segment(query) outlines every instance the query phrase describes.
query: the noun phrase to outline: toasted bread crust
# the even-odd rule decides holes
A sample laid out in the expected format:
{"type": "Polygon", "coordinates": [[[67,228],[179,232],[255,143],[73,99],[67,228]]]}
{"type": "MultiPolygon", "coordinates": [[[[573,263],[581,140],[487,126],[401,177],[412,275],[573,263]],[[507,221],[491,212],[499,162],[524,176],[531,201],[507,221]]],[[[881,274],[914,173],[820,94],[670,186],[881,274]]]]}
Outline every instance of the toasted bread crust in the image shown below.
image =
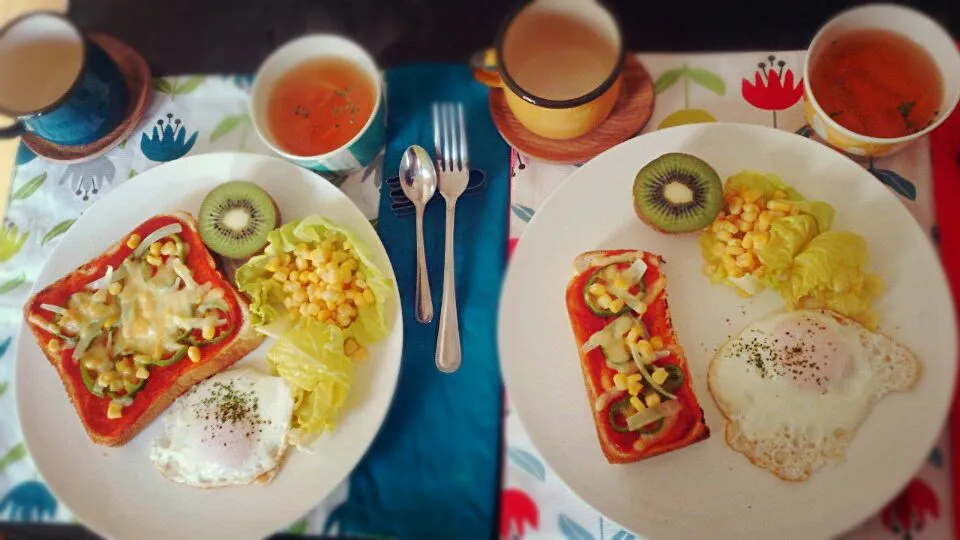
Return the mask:
{"type": "MultiPolygon", "coordinates": [[[[151,395],[152,401],[145,411],[134,421],[115,434],[105,434],[97,431],[89,422],[89,411],[82,406],[77,394],[88,391],[82,384],[78,385],[65,371],[59,356],[52,354],[45,345],[50,336],[46,332],[30,322],[29,317],[39,309],[38,298],[41,292],[71,286],[78,278],[85,281],[94,279],[103,262],[122,250],[127,238],[126,234],[120,241],[97,257],[33,295],[24,306],[23,315],[41,350],[51,365],[55,368],[67,394],[73,404],[88,435],[95,444],[106,446],[121,446],[133,438],[190,387],[235,363],[257,347],[266,338],[253,328],[249,311],[245,299],[225,281],[224,291],[235,298],[240,310],[241,318],[234,334],[226,339],[226,343],[213,356],[205,357],[185,371],[162,392],[151,395]]],[[[195,219],[190,214],[182,211],[150,217],[171,217],[198,235],[195,219]]],[[[190,243],[192,249],[204,249],[206,263],[216,272],[216,267],[213,259],[202,244],[190,243]]]]}
{"type": "MultiPolygon", "coordinates": [[[[611,439],[611,432],[604,428],[607,420],[605,411],[597,411],[594,405],[600,397],[600,387],[593,379],[590,368],[590,361],[587,354],[582,351],[583,342],[579,337],[580,322],[574,317],[571,318],[579,354],[581,369],[588,392],[589,404],[594,417],[595,428],[602,452],[610,464],[618,464],[635,462],[678,449],[709,438],[710,431],[705,422],[703,410],[698,403],[699,413],[692,426],[683,437],[673,442],[640,449],[621,450],[611,439]]],[[[584,272],[604,264],[604,260],[613,254],[608,250],[596,250],[579,254],[574,261],[574,267],[576,274],[570,283],[576,281],[584,272]]],[[[673,344],[671,350],[685,373],[688,386],[690,379],[685,356],[682,348],[677,340],[672,324],[668,324],[668,335],[663,336],[665,341],[673,344]]],[[[628,257],[632,260],[645,256],[643,251],[618,251],[614,255],[628,257]]],[[[666,320],[670,321],[669,305],[664,298],[666,320]]],[[[692,395],[692,387],[688,388],[692,395]]]]}

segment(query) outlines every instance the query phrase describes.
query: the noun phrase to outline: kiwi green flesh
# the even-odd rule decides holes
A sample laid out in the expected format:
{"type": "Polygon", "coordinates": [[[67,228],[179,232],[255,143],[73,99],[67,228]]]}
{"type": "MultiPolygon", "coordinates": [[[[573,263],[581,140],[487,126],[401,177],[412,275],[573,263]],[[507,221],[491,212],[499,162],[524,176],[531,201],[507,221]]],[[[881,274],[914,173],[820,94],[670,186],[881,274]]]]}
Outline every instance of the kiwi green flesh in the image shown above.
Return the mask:
{"type": "Polygon", "coordinates": [[[272,198],[260,187],[250,182],[237,180],[224,183],[208,193],[201,205],[199,220],[199,229],[201,237],[209,249],[225,257],[236,259],[243,259],[253,255],[266,245],[268,234],[278,226],[279,214],[272,198]]]}
{"type": "Polygon", "coordinates": [[[633,200],[636,213],[646,223],[662,232],[681,233],[697,231],[711,224],[721,210],[723,203],[721,178],[711,166],[699,158],[688,154],[670,153],[655,159],[643,167],[636,176],[633,187],[633,200]]]}

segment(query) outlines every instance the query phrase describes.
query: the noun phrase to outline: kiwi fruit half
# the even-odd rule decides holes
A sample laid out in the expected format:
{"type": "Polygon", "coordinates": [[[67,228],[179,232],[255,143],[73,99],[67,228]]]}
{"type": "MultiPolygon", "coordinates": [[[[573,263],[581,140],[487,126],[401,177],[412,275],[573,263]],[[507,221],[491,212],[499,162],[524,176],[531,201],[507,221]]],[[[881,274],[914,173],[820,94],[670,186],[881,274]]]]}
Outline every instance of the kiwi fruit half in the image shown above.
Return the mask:
{"type": "Polygon", "coordinates": [[[207,194],[201,205],[199,217],[199,231],[202,239],[209,249],[225,257],[236,259],[243,259],[251,256],[267,245],[267,235],[280,224],[279,212],[273,200],[265,190],[250,181],[235,180],[221,184],[207,194]]]}
{"type": "Polygon", "coordinates": [[[646,164],[636,175],[633,186],[633,203],[635,211],[641,220],[658,231],[668,233],[685,233],[700,230],[711,224],[722,209],[723,203],[721,179],[715,170],[700,158],[685,153],[667,153],[646,164]]]}

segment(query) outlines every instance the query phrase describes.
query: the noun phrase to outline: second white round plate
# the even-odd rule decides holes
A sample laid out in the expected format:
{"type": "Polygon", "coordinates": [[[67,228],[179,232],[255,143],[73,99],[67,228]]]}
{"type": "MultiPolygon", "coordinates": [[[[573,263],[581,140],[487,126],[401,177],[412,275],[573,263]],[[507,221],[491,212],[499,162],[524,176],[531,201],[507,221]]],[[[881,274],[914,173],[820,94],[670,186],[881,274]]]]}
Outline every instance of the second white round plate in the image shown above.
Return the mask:
{"type": "Polygon", "coordinates": [[[640,534],[656,540],[715,538],[828,538],[855,526],[890,500],[918,469],[943,427],[955,383],[957,351],[955,318],[946,281],[932,244],[902,203],[871,175],[849,159],[813,141],[781,131],[739,124],[696,124],[642,135],[605,152],[576,171],[538,210],[512,256],[503,290],[499,322],[500,361],[512,406],[532,440],[556,474],[581,498],[611,519],[640,534]],[[714,285],[704,275],[696,235],[664,235],[644,226],[634,214],[630,193],[636,171],[653,159],[667,152],[687,152],[708,161],[724,179],[744,169],[775,173],[807,197],[832,203],[838,213],[833,229],[856,231],[868,241],[871,268],[886,282],[886,292],[876,305],[883,331],[915,351],[923,365],[923,375],[910,392],[889,394],[877,404],[850,445],[845,462],[825,467],[803,483],[784,482],[727,447],[723,436],[725,422],[707,390],[706,369],[716,348],[747,324],[783,307],[780,297],[769,291],[749,300],[737,296],[731,288],[714,285]],[[564,299],[565,288],[572,275],[572,260],[583,251],[620,248],[641,249],[660,254],[666,259],[667,293],[675,329],[687,353],[694,388],[712,432],[709,439],[680,450],[628,465],[609,465],[600,450],[564,299]]]}
{"type": "MultiPolygon", "coordinates": [[[[110,448],[94,445],[84,430],[58,378],[25,326],[19,335],[15,382],[18,412],[28,450],[49,488],[85,525],[110,538],[127,539],[180,538],[229,539],[264,538],[299,519],[343,482],[369,447],[389,409],[399,373],[403,334],[398,293],[385,304],[390,335],[370,348],[370,359],[356,368],[352,387],[334,432],[320,436],[307,453],[294,450],[272,483],[202,490],[165,480],[149,459],[149,447],[163,429],[163,414],[125,446],[110,448]]],[[[151,215],[184,209],[196,216],[203,197],[213,188],[227,180],[242,179],[257,183],[273,195],[285,223],[318,213],[356,233],[369,248],[375,265],[395,283],[394,273],[379,237],[359,209],[336,187],[312,173],[276,158],[261,155],[224,153],[202,155],[174,161],[151,169],[115,189],[87,210],[62,238],[37,280],[35,291],[95,257],[151,215]]],[[[241,362],[266,366],[266,352],[273,340],[268,340],[241,362]]]]}

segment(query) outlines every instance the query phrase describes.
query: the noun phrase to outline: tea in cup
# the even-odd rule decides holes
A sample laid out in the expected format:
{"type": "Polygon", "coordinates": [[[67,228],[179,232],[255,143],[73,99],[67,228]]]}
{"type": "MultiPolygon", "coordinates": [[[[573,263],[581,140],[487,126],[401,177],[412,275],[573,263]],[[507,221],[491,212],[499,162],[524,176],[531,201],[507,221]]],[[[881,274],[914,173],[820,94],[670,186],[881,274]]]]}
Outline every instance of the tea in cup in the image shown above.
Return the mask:
{"type": "Polygon", "coordinates": [[[297,39],[281,47],[264,62],[255,77],[251,99],[251,117],[255,128],[262,139],[274,152],[302,166],[318,172],[339,175],[364,167],[374,160],[385,143],[385,124],[381,75],[374,61],[366,51],[348,39],[332,35],[314,35],[297,39]]]}
{"type": "Polygon", "coordinates": [[[830,21],[817,33],[808,50],[804,68],[804,105],[807,122],[817,134],[832,146],[850,154],[875,157],[891,154],[935,129],[955,108],[960,98],[960,52],[950,35],[932,19],[912,9],[894,5],[868,5],[846,11],[830,21]]]}

